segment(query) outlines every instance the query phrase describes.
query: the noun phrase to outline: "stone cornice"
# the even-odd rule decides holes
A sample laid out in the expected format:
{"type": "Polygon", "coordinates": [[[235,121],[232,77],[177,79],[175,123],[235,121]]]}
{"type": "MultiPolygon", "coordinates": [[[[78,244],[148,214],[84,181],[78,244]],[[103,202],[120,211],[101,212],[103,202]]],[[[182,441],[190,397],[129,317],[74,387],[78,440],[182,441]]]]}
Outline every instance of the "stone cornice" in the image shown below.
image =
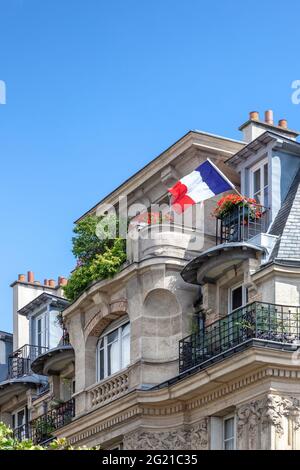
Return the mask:
{"type": "Polygon", "coordinates": [[[298,268],[295,266],[287,266],[276,264],[276,262],[273,263],[265,266],[263,266],[256,272],[252,274],[252,278],[254,282],[255,282],[263,278],[269,277],[276,274],[286,275],[290,275],[293,274],[299,276],[300,272],[300,267],[298,268]]]}

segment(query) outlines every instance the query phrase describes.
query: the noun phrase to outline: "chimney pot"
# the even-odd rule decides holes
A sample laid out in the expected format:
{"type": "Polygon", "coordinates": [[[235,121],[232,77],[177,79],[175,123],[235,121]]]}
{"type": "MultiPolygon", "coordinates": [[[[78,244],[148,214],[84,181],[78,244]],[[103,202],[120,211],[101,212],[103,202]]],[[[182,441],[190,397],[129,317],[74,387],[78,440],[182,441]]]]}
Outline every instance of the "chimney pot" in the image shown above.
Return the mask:
{"type": "Polygon", "coordinates": [[[26,282],[25,275],[23,274],[19,274],[18,277],[18,281],[22,282],[26,282]]]}
{"type": "Polygon", "coordinates": [[[27,279],[28,283],[34,283],[34,273],[32,271],[28,271],[27,275],[27,279]]]}
{"type": "Polygon", "coordinates": [[[57,286],[56,285],[56,284],[55,280],[51,279],[49,279],[48,282],[48,286],[53,287],[57,286]]]}
{"type": "Polygon", "coordinates": [[[254,120],[259,121],[259,113],[257,111],[253,111],[249,113],[249,118],[250,120],[254,120]]]}
{"type": "Polygon", "coordinates": [[[60,286],[64,286],[67,285],[68,281],[65,277],[60,276],[59,279],[59,284],[60,286]]]}
{"type": "Polygon", "coordinates": [[[278,123],[278,126],[286,129],[288,128],[288,124],[286,119],[280,119],[278,123]]]}
{"type": "Polygon", "coordinates": [[[41,284],[40,281],[34,281],[34,284],[39,285],[41,284]]]}
{"type": "Polygon", "coordinates": [[[48,286],[48,279],[44,279],[44,285],[47,286],[48,286]]]}
{"type": "Polygon", "coordinates": [[[265,113],[265,122],[270,125],[273,125],[274,123],[273,111],[271,110],[267,110],[265,113]]]}

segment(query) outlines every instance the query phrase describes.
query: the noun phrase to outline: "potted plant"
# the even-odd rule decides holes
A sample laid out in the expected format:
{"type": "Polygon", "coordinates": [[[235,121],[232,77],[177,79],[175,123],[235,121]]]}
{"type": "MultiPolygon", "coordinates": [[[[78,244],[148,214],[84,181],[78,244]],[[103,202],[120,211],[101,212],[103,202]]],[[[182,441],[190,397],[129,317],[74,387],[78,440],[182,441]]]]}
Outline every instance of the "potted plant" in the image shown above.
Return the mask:
{"type": "Polygon", "coordinates": [[[243,217],[242,223],[247,223],[249,219],[253,221],[261,218],[262,214],[260,205],[254,199],[245,197],[237,194],[230,194],[221,198],[217,203],[217,205],[212,214],[219,219],[223,219],[226,217],[236,213],[237,221],[239,216],[239,212],[236,208],[242,208],[244,209],[240,212],[243,217]]]}

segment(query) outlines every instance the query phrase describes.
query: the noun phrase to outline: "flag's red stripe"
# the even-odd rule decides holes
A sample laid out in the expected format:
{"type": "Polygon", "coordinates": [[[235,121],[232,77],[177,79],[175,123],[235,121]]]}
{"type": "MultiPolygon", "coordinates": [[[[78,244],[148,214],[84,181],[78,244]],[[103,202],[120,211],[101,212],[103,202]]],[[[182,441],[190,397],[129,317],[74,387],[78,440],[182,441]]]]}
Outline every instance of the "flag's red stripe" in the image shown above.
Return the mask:
{"type": "Polygon", "coordinates": [[[185,210],[185,206],[189,206],[195,204],[195,201],[187,195],[188,187],[184,184],[180,182],[182,181],[178,181],[173,187],[169,189],[169,191],[172,195],[171,201],[172,209],[176,211],[175,212],[179,214],[183,212],[185,210]]]}

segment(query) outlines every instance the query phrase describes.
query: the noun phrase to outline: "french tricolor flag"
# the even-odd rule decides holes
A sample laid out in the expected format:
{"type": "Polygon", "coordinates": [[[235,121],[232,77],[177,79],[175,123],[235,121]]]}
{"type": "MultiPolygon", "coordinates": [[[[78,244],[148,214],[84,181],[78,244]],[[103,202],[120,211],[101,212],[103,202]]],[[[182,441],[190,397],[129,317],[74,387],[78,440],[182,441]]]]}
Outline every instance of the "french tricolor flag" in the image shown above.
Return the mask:
{"type": "Polygon", "coordinates": [[[198,167],[191,173],[182,178],[171,188],[168,191],[172,194],[171,201],[172,208],[178,213],[182,213],[187,207],[203,201],[223,192],[227,191],[231,189],[235,189],[235,187],[221,171],[208,159],[198,167]]]}

